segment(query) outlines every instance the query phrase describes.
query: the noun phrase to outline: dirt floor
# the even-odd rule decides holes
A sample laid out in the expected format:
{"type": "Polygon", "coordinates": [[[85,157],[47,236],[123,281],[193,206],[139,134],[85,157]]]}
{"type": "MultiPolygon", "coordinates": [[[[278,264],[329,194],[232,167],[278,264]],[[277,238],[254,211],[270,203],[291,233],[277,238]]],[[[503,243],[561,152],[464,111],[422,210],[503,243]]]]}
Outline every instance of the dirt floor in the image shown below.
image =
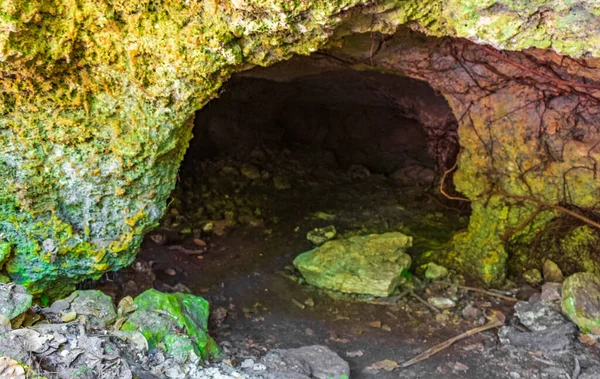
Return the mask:
{"type": "MultiPolygon", "coordinates": [[[[232,365],[240,365],[246,358],[254,359],[274,348],[289,348],[318,344],[326,345],[350,363],[352,378],[572,378],[573,362],[581,346],[551,357],[539,352],[518,350],[501,344],[496,335],[497,329],[473,336],[412,367],[390,371],[370,369],[372,365],[384,360],[403,362],[433,346],[463,332],[486,323],[480,311],[491,308],[501,310],[510,321],[514,303],[491,296],[461,290],[455,284],[461,282],[461,277],[454,277],[454,284],[430,283],[421,279],[418,264],[413,263],[415,293],[424,299],[435,294],[455,298],[457,306],[440,314],[404,291],[402,298],[376,299],[336,296],[305,284],[291,264],[295,256],[314,247],[306,238],[306,233],[316,227],[335,225],[339,235],[344,236],[396,230],[414,236],[413,260],[418,262],[423,253],[431,248],[443,246],[455,231],[465,226],[469,210],[453,208],[439,199],[432,188],[399,186],[388,178],[355,168],[341,172],[335,169],[317,177],[314,170],[305,170],[301,176],[277,174],[279,167],[299,164],[293,158],[267,160],[255,165],[262,173],[261,179],[244,178],[244,163],[233,161],[211,161],[189,169],[197,174],[183,176],[170,213],[159,230],[148,237],[135,263],[120,274],[106,277],[100,287],[114,296],[134,295],[152,286],[164,291],[188,291],[208,298],[213,310],[211,333],[227,352],[232,365]],[[241,198],[231,210],[228,221],[198,221],[194,203],[199,198],[208,203],[241,198]],[[280,175],[288,184],[277,187],[272,184],[274,175],[280,175]],[[198,181],[206,180],[207,175],[216,178],[208,187],[202,187],[198,181]],[[475,314],[471,317],[462,310],[470,304],[475,314]],[[260,210],[244,216],[246,207],[260,210]]],[[[592,365],[599,351],[590,347],[580,358],[581,365],[592,365]]],[[[205,209],[199,217],[215,216],[205,209]]]]}

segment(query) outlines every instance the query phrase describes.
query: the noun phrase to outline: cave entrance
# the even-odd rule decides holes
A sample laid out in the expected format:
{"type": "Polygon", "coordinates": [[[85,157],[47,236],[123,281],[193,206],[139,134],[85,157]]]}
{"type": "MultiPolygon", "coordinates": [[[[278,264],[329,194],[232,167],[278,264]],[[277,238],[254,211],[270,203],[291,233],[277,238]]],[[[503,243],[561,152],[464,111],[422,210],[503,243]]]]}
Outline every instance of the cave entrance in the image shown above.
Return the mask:
{"type": "MultiPolygon", "coordinates": [[[[179,173],[178,183],[161,226],[149,235],[128,275],[134,275],[120,287],[123,295],[134,294],[151,286],[163,291],[188,291],[208,298],[215,313],[212,333],[219,342],[235,340],[263,344],[274,337],[278,342],[295,341],[294,345],[321,343],[330,338],[327,323],[342,319],[381,319],[380,308],[369,303],[353,303],[344,298],[341,305],[320,290],[306,285],[291,263],[297,255],[313,248],[317,242],[307,236],[317,228],[334,228],[338,239],[398,231],[413,237],[411,272],[418,272],[424,252],[447,243],[455,232],[467,224],[468,211],[446,201],[438,192],[441,175],[455,162],[458,151],[457,122],[444,98],[424,82],[400,76],[370,71],[340,70],[293,70],[277,65],[271,68],[251,70],[235,76],[223,87],[219,97],[195,114],[194,135],[179,173]]],[[[400,337],[392,334],[381,340],[393,347],[400,337]]],[[[405,322],[398,318],[385,323],[406,338],[395,324],[405,322]]],[[[451,191],[451,178],[447,178],[446,188],[451,191]]]]}
{"type": "MultiPolygon", "coordinates": [[[[455,162],[458,151],[457,122],[446,100],[425,82],[398,75],[347,69],[308,69],[305,63],[292,61],[271,68],[251,70],[235,76],[223,87],[219,96],[196,113],[193,134],[168,211],[156,233],[149,236],[139,257],[153,262],[158,281],[172,287],[192,272],[193,281],[183,283],[189,287],[205,287],[230,279],[236,281],[252,273],[276,272],[289,267],[295,256],[314,247],[307,235],[317,228],[334,228],[338,238],[398,231],[413,236],[413,246],[410,250],[414,266],[423,263],[422,254],[448,242],[455,231],[467,225],[468,211],[448,202],[439,192],[439,183],[443,173],[455,162]]],[[[452,184],[449,176],[444,186],[451,192],[452,184]]]]}

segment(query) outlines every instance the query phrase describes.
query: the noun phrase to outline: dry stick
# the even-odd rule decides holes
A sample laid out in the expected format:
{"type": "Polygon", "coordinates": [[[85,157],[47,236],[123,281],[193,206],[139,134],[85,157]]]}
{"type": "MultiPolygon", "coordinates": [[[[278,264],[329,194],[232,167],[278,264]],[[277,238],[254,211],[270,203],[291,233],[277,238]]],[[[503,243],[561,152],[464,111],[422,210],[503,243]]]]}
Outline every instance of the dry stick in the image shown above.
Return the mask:
{"type": "Polygon", "coordinates": [[[466,332],[452,338],[427,350],[419,355],[401,364],[400,367],[405,368],[425,360],[452,345],[453,343],[481,332],[501,326],[505,323],[505,317],[503,313],[497,310],[490,310],[491,315],[486,315],[489,321],[486,325],[472,329],[466,332]]]}
{"type": "Polygon", "coordinates": [[[182,247],[184,246],[178,245],[168,246],[168,250],[172,250],[181,252],[187,255],[201,255],[207,251],[205,249],[201,249],[193,250],[182,247]]]}
{"type": "MultiPolygon", "coordinates": [[[[507,301],[516,302],[520,301],[518,299],[495,292],[479,288],[467,286],[457,285],[457,289],[458,288],[468,291],[476,292],[503,299],[507,301]]],[[[449,285],[453,285],[452,283],[445,281],[443,281],[439,283],[441,283],[449,285]]]]}
{"type": "Polygon", "coordinates": [[[502,299],[508,301],[514,302],[518,302],[519,300],[515,298],[507,296],[494,292],[475,287],[463,286],[459,285],[457,287],[467,291],[477,292],[502,299]]]}
{"type": "Polygon", "coordinates": [[[410,291],[410,294],[416,299],[423,304],[427,306],[431,309],[437,313],[441,313],[440,309],[432,305],[412,291],[410,291]]]}

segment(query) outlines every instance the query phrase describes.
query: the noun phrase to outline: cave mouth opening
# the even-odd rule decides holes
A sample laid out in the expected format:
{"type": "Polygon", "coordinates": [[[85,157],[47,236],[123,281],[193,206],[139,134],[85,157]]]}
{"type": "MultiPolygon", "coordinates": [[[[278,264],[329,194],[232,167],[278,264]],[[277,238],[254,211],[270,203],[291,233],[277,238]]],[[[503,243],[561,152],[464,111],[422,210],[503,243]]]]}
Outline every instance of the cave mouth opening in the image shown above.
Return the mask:
{"type": "MultiPolygon", "coordinates": [[[[289,263],[289,258],[310,248],[304,236],[313,228],[334,225],[339,237],[400,231],[412,235],[416,243],[411,252],[417,255],[449,240],[459,225],[464,226],[468,219],[468,210],[453,210],[438,190],[443,173],[455,162],[458,152],[457,121],[444,97],[437,93],[425,82],[403,76],[373,71],[308,67],[302,60],[292,60],[273,67],[253,69],[234,76],[222,89],[220,96],[195,113],[193,136],[180,170],[178,184],[162,226],[167,230],[177,230],[180,234],[168,243],[180,243],[183,236],[192,236],[208,244],[206,258],[210,256],[211,246],[229,242],[221,237],[251,230],[270,239],[284,236],[291,231],[304,237],[292,246],[277,250],[273,255],[286,256],[283,262],[275,257],[270,262],[289,263]]],[[[444,186],[452,192],[452,182],[449,176],[444,186]]]]}

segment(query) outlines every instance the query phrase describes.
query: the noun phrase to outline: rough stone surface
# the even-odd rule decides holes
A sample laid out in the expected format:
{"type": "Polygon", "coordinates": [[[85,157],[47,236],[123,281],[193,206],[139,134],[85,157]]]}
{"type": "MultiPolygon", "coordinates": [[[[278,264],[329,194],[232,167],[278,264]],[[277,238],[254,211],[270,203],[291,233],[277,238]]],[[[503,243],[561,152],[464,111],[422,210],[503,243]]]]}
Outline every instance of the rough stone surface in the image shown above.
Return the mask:
{"type": "Polygon", "coordinates": [[[412,238],[398,232],[360,236],[326,242],[321,246],[301,254],[295,258],[294,263],[308,283],[319,287],[347,293],[356,293],[369,294],[377,296],[389,296],[400,282],[403,270],[410,268],[411,258],[404,252],[412,243],[412,238]]]}
{"type": "Polygon", "coordinates": [[[89,326],[97,328],[105,328],[110,324],[116,320],[117,314],[113,303],[111,297],[98,290],[81,290],[75,292],[66,299],[70,302],[70,310],[78,315],[82,315],[86,317],[86,322],[89,326]]]}
{"type": "Polygon", "coordinates": [[[541,284],[543,282],[543,278],[541,273],[538,269],[534,269],[536,268],[525,271],[523,274],[523,279],[529,284],[533,286],[537,286],[541,284]]]}
{"type": "Polygon", "coordinates": [[[590,273],[578,273],[570,276],[564,281],[562,288],[562,310],[567,316],[571,320],[579,327],[582,332],[600,335],[600,276],[590,273]]]}
{"type": "Polygon", "coordinates": [[[557,264],[551,260],[547,259],[544,264],[543,269],[543,277],[546,282],[557,283],[562,283],[563,279],[563,274],[561,270],[557,264]]]}
{"type": "MultiPolygon", "coordinates": [[[[0,231],[4,242],[10,243],[10,255],[4,267],[11,279],[38,294],[46,291],[52,298],[71,291],[77,282],[130,264],[145,234],[161,216],[192,132],[191,114],[217,95],[219,87],[235,72],[288,59],[294,54],[307,55],[354,33],[363,33],[364,43],[349,40],[339,45],[360,47],[359,69],[369,59],[376,68],[427,80],[448,99],[460,124],[459,132],[463,149],[455,179],[458,189],[474,203],[469,230],[456,238],[446,259],[489,285],[503,280],[508,256],[502,236],[522,224],[537,208],[535,201],[524,202],[515,196],[534,196],[552,205],[567,201],[578,208],[594,207],[598,186],[593,162],[598,160],[597,106],[593,91],[598,75],[594,58],[600,56],[599,4],[590,0],[577,1],[576,6],[564,1],[392,0],[291,1],[283,0],[209,1],[171,1],[167,2],[84,0],[76,4],[50,0],[23,1],[7,0],[0,9],[0,176],[5,184],[0,189],[0,231]],[[430,35],[464,37],[451,43],[422,36],[403,46],[396,37],[374,58],[371,32],[395,33],[399,25],[408,24],[430,35]],[[534,50],[500,56],[466,39],[514,51],[535,47],[586,58],[585,63],[564,58],[550,51],[534,50]]],[[[557,214],[547,209],[536,217],[534,224],[510,241],[525,245],[557,214]]]]}
{"type": "Polygon", "coordinates": [[[0,314],[5,316],[10,320],[24,312],[32,305],[32,296],[28,294],[24,287],[10,283],[11,284],[0,284],[0,314]]]}
{"type": "Polygon", "coordinates": [[[319,246],[326,242],[335,238],[337,234],[336,228],[332,225],[321,228],[316,228],[308,232],[306,238],[314,244],[319,246]]]}
{"type": "Polygon", "coordinates": [[[306,346],[295,349],[279,350],[271,350],[263,360],[270,374],[277,378],[303,379],[307,378],[326,379],[346,379],[350,378],[350,371],[348,363],[342,359],[334,352],[326,346],[317,345],[313,346],[306,346]]]}
{"type": "Polygon", "coordinates": [[[427,279],[434,280],[438,280],[443,278],[447,276],[449,272],[448,273],[448,269],[440,265],[439,265],[432,262],[427,265],[427,267],[425,273],[425,278],[427,279]]]}
{"type": "Polygon", "coordinates": [[[578,379],[595,379],[600,378],[600,366],[593,366],[582,371],[582,372],[578,379]]]}
{"type": "Polygon", "coordinates": [[[522,302],[524,301],[516,303],[515,308],[515,313],[521,323],[533,332],[541,332],[549,330],[568,322],[562,315],[560,312],[560,308],[554,304],[541,301],[536,301],[522,302]]]}
{"type": "Polygon", "coordinates": [[[209,306],[206,300],[197,296],[180,293],[167,294],[151,289],[146,291],[134,299],[137,309],[122,326],[121,331],[139,332],[145,337],[151,351],[162,345],[167,353],[176,359],[184,362],[195,357],[205,358],[219,354],[219,350],[216,344],[207,332],[207,323],[209,315],[209,306]],[[185,330],[185,334],[180,333],[181,330],[185,330]]]}
{"type": "Polygon", "coordinates": [[[542,291],[540,297],[542,301],[550,302],[553,301],[561,300],[562,296],[562,283],[545,283],[542,287],[542,291]]]}
{"type": "Polygon", "coordinates": [[[515,327],[511,326],[505,326],[500,329],[498,335],[501,342],[510,344],[516,347],[524,348],[532,351],[553,352],[559,352],[564,351],[570,346],[574,339],[576,329],[574,325],[570,323],[564,323],[554,328],[543,332],[527,332],[521,331],[515,327]]]}

